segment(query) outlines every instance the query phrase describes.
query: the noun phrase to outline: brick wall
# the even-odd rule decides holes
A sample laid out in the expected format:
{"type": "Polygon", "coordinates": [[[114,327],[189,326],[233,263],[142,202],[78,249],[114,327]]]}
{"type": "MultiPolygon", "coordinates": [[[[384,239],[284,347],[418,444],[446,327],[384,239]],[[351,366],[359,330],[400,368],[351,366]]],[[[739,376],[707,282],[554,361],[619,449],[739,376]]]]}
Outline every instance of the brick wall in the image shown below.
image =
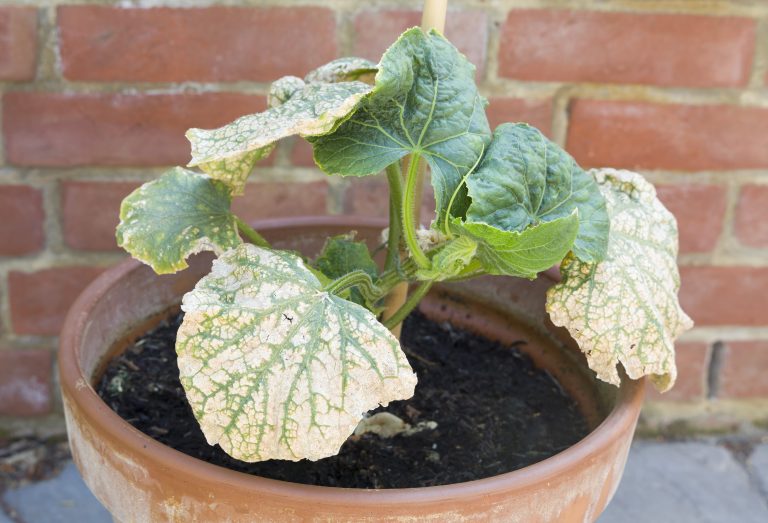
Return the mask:
{"type": "MultiPolygon", "coordinates": [[[[166,166],[185,163],[190,151],[183,134],[188,127],[212,127],[264,106],[267,82],[282,74],[300,74],[339,55],[356,54],[375,59],[403,28],[418,24],[420,2],[331,0],[257,1],[155,0],[115,2],[92,0],[26,0],[0,7],[0,79],[2,139],[0,158],[0,428],[14,432],[30,426],[46,432],[61,429],[52,354],[64,313],[83,285],[122,257],[112,237],[120,200],[135,186],[158,175],[166,166]]],[[[490,98],[490,121],[529,121],[568,149],[586,167],[609,165],[640,170],[658,185],[661,198],[678,217],[681,231],[682,303],[698,324],[679,344],[680,381],[676,389],[665,397],[653,396],[647,419],[669,422],[684,418],[716,424],[768,418],[768,157],[768,2],[761,0],[518,0],[454,0],[445,32],[477,65],[483,92],[490,98]]],[[[385,214],[380,178],[353,182],[328,178],[312,168],[310,151],[303,144],[284,143],[257,171],[244,197],[234,205],[246,217],[326,213],[385,214]]]]}

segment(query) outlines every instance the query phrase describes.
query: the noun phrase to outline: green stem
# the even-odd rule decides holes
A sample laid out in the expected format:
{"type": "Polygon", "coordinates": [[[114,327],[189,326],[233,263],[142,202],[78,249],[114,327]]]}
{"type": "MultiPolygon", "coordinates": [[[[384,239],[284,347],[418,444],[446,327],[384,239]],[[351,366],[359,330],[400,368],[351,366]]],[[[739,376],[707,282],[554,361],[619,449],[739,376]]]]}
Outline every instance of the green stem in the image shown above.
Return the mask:
{"type": "Polygon", "coordinates": [[[427,281],[422,284],[410,295],[405,303],[397,310],[393,316],[384,321],[384,326],[390,329],[402,322],[407,316],[421,301],[430,289],[433,283],[432,281],[427,281]]]}
{"type": "Polygon", "coordinates": [[[430,267],[430,261],[419,245],[416,236],[417,214],[419,211],[421,202],[416,202],[417,185],[421,177],[418,175],[420,158],[419,153],[412,153],[406,177],[406,183],[402,206],[403,232],[406,244],[415,262],[422,268],[426,268],[430,267]]]}
{"type": "Polygon", "coordinates": [[[399,283],[408,281],[413,278],[418,269],[418,265],[410,258],[403,261],[401,265],[395,267],[395,268],[384,271],[379,277],[376,283],[377,287],[381,290],[382,295],[386,295],[394,287],[399,283]]]}
{"type": "Polygon", "coordinates": [[[385,270],[396,268],[400,259],[400,245],[402,234],[402,219],[401,212],[403,195],[402,178],[399,161],[389,165],[386,169],[386,173],[389,185],[390,194],[389,205],[389,227],[387,247],[387,255],[385,263],[385,270]]]}
{"type": "Polygon", "coordinates": [[[356,270],[336,279],[327,285],[324,290],[329,293],[337,295],[345,290],[355,286],[359,287],[361,291],[364,295],[374,297],[382,294],[380,289],[373,284],[370,275],[361,270],[356,270]]]}
{"type": "Polygon", "coordinates": [[[250,242],[257,246],[265,248],[271,248],[269,242],[261,235],[257,231],[252,228],[246,223],[242,221],[239,217],[235,216],[236,223],[239,230],[241,234],[247,238],[250,242]]]}

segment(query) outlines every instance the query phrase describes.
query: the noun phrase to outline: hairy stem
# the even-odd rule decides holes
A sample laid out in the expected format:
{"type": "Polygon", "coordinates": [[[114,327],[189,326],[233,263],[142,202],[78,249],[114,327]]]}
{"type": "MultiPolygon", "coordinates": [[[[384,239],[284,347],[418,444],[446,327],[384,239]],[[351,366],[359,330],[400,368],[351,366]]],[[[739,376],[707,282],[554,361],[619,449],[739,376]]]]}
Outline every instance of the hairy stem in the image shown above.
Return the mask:
{"type": "Polygon", "coordinates": [[[417,306],[427,293],[431,287],[433,283],[431,280],[423,283],[411,294],[403,305],[389,318],[383,321],[383,323],[387,328],[392,329],[400,325],[410,312],[417,306]]]}
{"type": "Polygon", "coordinates": [[[421,268],[428,268],[431,263],[419,245],[416,236],[416,229],[419,219],[418,215],[420,210],[421,202],[416,200],[417,194],[421,192],[416,190],[419,185],[420,180],[419,171],[420,155],[417,153],[412,153],[406,177],[406,183],[404,192],[402,209],[403,227],[403,233],[407,247],[415,261],[421,268]]]}
{"type": "Polygon", "coordinates": [[[370,275],[361,270],[356,270],[338,278],[327,285],[324,290],[329,293],[334,294],[338,294],[352,287],[358,287],[363,295],[367,298],[377,299],[375,297],[381,297],[382,293],[380,289],[372,282],[370,275]]]}
{"type": "Polygon", "coordinates": [[[239,218],[240,217],[235,216],[235,218],[238,229],[242,235],[252,243],[257,246],[265,248],[271,248],[269,242],[260,234],[246,223],[239,218]]]}
{"type": "Polygon", "coordinates": [[[401,212],[403,195],[402,176],[398,161],[385,168],[388,181],[390,194],[389,203],[389,227],[387,247],[387,255],[385,263],[385,270],[389,270],[398,266],[400,257],[400,252],[402,233],[402,219],[401,212]]]}

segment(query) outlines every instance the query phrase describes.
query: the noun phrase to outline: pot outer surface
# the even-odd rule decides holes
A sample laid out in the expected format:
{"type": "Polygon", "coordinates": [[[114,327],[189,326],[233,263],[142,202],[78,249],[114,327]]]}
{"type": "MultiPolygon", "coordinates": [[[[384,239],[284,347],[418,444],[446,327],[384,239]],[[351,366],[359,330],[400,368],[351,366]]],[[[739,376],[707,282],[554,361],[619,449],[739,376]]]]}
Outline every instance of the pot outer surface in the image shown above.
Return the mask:
{"type": "MultiPolygon", "coordinates": [[[[540,366],[547,369],[577,401],[593,431],[576,445],[541,462],[510,473],[459,484],[410,489],[358,490],[301,485],[246,475],[197,460],[161,444],[130,426],[102,402],[92,386],[108,358],[159,321],[209,269],[212,257],[203,255],[190,259],[190,268],[174,275],[156,276],[150,268],[132,260],[108,270],[87,288],[70,310],[61,338],[59,358],[64,407],[72,453],[87,485],[119,522],[387,521],[495,521],[529,523],[594,522],[610,500],[621,478],[643,398],[644,382],[625,379],[620,389],[598,383],[568,336],[548,322],[544,309],[545,291],[554,281],[543,276],[533,282],[509,278],[479,279],[469,283],[437,287],[420,309],[435,320],[445,320],[504,343],[527,338],[524,350],[540,366]]],[[[294,249],[310,256],[320,251],[326,237],[354,230],[373,247],[379,242],[383,221],[338,217],[278,219],[257,224],[257,228],[277,247],[294,249]]]]}

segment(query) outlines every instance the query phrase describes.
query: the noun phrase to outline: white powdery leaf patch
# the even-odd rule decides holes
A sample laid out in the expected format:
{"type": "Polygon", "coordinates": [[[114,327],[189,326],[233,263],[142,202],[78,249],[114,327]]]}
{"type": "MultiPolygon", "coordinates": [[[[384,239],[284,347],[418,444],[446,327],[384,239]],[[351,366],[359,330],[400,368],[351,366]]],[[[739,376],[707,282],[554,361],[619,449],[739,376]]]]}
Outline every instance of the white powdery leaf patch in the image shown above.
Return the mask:
{"type": "Polygon", "coordinates": [[[225,253],[215,261],[212,269],[183,300],[182,308],[186,314],[178,333],[176,346],[181,381],[196,417],[209,443],[218,444],[229,454],[243,461],[319,459],[336,454],[367,411],[395,400],[411,398],[417,380],[395,337],[366,309],[322,290],[322,285],[297,255],[244,244],[225,253]]]}
{"type": "Polygon", "coordinates": [[[198,166],[213,178],[223,181],[232,188],[233,194],[243,194],[246,180],[256,162],[268,155],[278,140],[294,135],[307,136],[318,136],[328,133],[354,109],[359,101],[373,87],[361,82],[319,83],[306,84],[299,88],[301,79],[290,77],[275,83],[277,87],[270,93],[270,108],[261,113],[244,116],[225,126],[214,130],[190,129],[185,133],[192,146],[192,159],[188,166],[198,166]]]}
{"type": "Polygon", "coordinates": [[[332,61],[308,73],[304,80],[308,83],[317,83],[322,82],[327,83],[360,80],[373,75],[377,70],[377,64],[366,59],[357,57],[344,57],[332,61]]]}
{"type": "Polygon", "coordinates": [[[680,306],[677,296],[680,284],[677,262],[678,240],[676,220],[657,198],[654,187],[639,174],[624,170],[603,169],[590,171],[605,198],[610,221],[607,257],[600,263],[585,263],[571,256],[564,261],[561,268],[563,281],[549,290],[547,298],[547,309],[554,324],[567,328],[586,356],[590,367],[597,373],[598,378],[618,386],[621,380],[616,366],[621,363],[630,378],[637,379],[648,374],[659,390],[666,391],[674,384],[677,373],[674,358],[674,339],[694,324],[680,306]]]}

